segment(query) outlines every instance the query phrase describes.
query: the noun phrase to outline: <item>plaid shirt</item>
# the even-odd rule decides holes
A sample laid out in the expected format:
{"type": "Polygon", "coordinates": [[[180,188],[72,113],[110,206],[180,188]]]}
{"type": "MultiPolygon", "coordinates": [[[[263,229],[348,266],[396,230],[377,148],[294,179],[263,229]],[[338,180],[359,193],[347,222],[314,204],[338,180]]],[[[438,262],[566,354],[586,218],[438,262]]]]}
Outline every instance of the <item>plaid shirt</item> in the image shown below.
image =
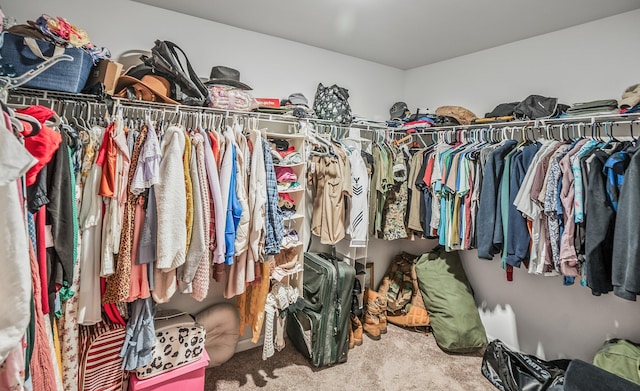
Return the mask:
{"type": "Polygon", "coordinates": [[[284,225],[282,212],[278,205],[278,195],[276,177],[269,145],[267,141],[263,139],[262,141],[264,152],[266,175],[267,198],[266,205],[266,222],[265,255],[272,255],[280,253],[280,247],[284,233],[284,225]]]}

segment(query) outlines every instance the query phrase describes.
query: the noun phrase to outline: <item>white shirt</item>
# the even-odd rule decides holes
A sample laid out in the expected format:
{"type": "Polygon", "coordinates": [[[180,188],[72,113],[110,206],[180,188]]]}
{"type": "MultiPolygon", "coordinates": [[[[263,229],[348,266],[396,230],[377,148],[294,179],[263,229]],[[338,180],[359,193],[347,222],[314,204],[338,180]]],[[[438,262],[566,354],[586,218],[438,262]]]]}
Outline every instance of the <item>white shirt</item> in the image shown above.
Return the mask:
{"type": "Polygon", "coordinates": [[[263,250],[260,245],[264,237],[266,218],[265,211],[267,195],[266,190],[266,171],[264,161],[264,156],[260,131],[251,129],[249,138],[253,146],[253,153],[251,159],[251,166],[249,180],[249,207],[251,214],[251,226],[249,238],[249,252],[247,260],[247,282],[252,282],[255,278],[253,267],[249,264],[263,261],[263,250]]]}
{"type": "Polygon", "coordinates": [[[369,202],[368,202],[370,183],[366,165],[362,157],[360,148],[357,147],[350,149],[349,159],[351,170],[352,187],[351,206],[347,232],[351,238],[350,247],[366,247],[367,243],[369,219],[369,202]]]}
{"type": "Polygon", "coordinates": [[[20,344],[28,324],[30,316],[31,274],[28,237],[19,196],[19,187],[16,181],[38,162],[24,147],[5,125],[0,123],[0,249],[0,271],[0,293],[5,300],[0,301],[0,313],[4,314],[0,319],[0,362],[4,361],[11,350],[20,344]]]}
{"type": "Polygon", "coordinates": [[[87,326],[94,325],[102,321],[101,310],[100,275],[99,271],[101,248],[102,206],[102,197],[98,195],[102,172],[102,167],[94,163],[89,172],[85,183],[79,215],[79,226],[81,233],[81,246],[79,259],[82,276],[80,280],[78,299],[78,312],[77,317],[78,323],[87,326]]]}

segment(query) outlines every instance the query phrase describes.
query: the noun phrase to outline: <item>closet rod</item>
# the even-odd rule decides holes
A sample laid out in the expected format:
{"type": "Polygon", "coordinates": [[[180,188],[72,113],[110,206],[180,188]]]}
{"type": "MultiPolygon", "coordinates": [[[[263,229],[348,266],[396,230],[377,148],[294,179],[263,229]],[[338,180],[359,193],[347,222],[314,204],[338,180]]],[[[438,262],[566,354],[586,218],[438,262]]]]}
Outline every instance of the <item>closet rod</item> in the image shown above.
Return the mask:
{"type": "Polygon", "coordinates": [[[299,124],[306,122],[316,125],[326,127],[333,127],[342,130],[347,130],[351,128],[356,128],[365,130],[378,129],[387,129],[386,126],[378,126],[371,124],[364,124],[356,123],[348,125],[337,124],[331,121],[314,118],[301,118],[277,114],[273,114],[233,110],[228,110],[206,107],[180,105],[176,105],[154,102],[138,101],[134,101],[121,98],[114,98],[115,106],[119,105],[125,107],[155,108],[175,112],[195,113],[199,112],[209,114],[231,116],[242,116],[270,122],[288,124],[299,124]]]}
{"type": "Polygon", "coordinates": [[[634,123],[640,119],[640,113],[633,113],[629,114],[614,114],[590,116],[572,117],[525,120],[491,123],[478,123],[467,125],[459,125],[432,127],[415,127],[407,128],[401,127],[395,129],[399,130],[420,129],[420,133],[427,133],[448,130],[457,130],[483,128],[487,129],[499,129],[513,127],[524,127],[531,126],[535,128],[542,127],[549,125],[559,125],[573,123],[579,123],[587,125],[606,122],[621,123],[634,123]]]}
{"type": "Polygon", "coordinates": [[[101,96],[91,94],[73,93],[26,88],[20,87],[20,88],[9,89],[9,97],[28,97],[46,100],[69,100],[92,101],[98,101],[102,102],[101,96]]]}
{"type": "Polygon", "coordinates": [[[368,130],[379,129],[387,129],[386,124],[366,123],[353,123],[349,125],[341,125],[331,121],[314,118],[301,118],[277,114],[231,110],[227,110],[205,107],[181,105],[177,105],[155,102],[130,100],[123,98],[104,97],[91,94],[73,93],[25,88],[15,88],[10,90],[10,96],[16,98],[22,98],[27,97],[45,100],[69,100],[99,102],[104,102],[109,105],[109,101],[113,101],[115,106],[149,108],[155,108],[167,112],[201,112],[228,115],[238,115],[256,118],[260,120],[268,121],[287,124],[298,123],[301,121],[307,121],[313,124],[328,126],[334,126],[341,129],[355,128],[368,130]]]}

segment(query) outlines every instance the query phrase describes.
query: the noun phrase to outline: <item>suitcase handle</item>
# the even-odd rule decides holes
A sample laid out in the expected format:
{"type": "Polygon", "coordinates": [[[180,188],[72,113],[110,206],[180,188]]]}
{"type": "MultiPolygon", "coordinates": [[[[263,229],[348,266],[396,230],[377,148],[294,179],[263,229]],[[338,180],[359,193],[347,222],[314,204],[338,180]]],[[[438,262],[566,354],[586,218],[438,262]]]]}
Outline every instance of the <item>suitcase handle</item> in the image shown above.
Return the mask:
{"type": "Polygon", "coordinates": [[[52,57],[46,57],[42,52],[34,38],[29,37],[25,37],[24,40],[25,45],[29,48],[34,55],[46,61],[47,60],[61,56],[65,52],[64,48],[56,45],[52,57]]]}

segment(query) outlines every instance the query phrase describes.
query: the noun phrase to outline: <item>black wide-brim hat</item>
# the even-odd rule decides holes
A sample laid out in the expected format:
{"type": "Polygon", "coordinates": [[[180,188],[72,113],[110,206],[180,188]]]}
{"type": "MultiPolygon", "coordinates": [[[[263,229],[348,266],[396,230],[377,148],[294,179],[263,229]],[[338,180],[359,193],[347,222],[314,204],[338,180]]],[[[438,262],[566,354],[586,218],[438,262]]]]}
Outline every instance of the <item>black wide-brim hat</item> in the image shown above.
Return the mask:
{"type": "Polygon", "coordinates": [[[209,80],[208,80],[203,83],[206,85],[218,84],[219,85],[227,85],[239,88],[245,90],[253,90],[247,84],[240,82],[240,73],[238,70],[224,66],[216,66],[212,67],[209,80]]]}

